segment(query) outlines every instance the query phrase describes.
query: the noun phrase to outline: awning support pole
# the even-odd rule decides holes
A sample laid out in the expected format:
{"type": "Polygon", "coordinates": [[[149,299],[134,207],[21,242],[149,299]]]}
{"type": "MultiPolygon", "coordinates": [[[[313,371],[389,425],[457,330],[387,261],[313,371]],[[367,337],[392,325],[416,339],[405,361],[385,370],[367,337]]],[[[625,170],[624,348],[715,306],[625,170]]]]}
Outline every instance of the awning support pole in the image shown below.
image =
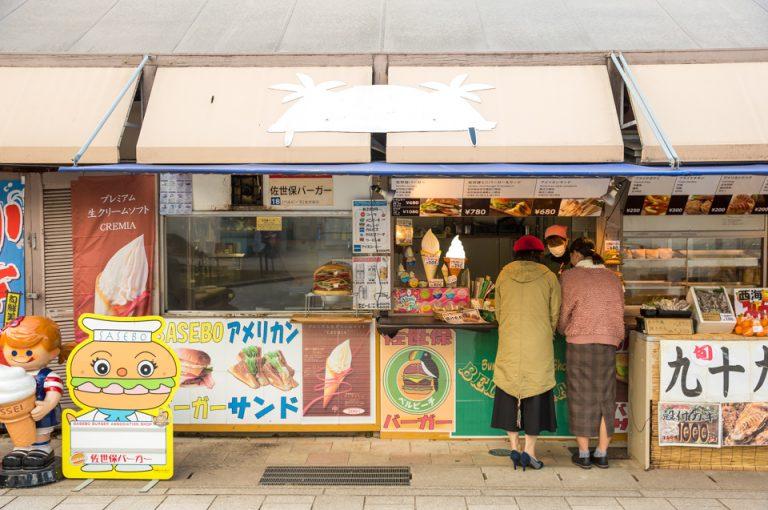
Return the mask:
{"type": "Polygon", "coordinates": [[[681,162],[674,148],[669,140],[664,133],[660,124],[653,113],[649,104],[635,80],[630,67],[622,53],[615,54],[613,51],[610,56],[614,64],[630,94],[635,98],[637,106],[641,109],[672,168],[675,169],[679,168],[681,162]]]}
{"type": "Polygon", "coordinates": [[[127,82],[120,91],[87,140],[72,159],[73,166],[77,166],[79,162],[120,102],[131,87],[141,74],[143,69],[150,59],[150,55],[144,55],[141,61],[132,74],[127,82]]]}

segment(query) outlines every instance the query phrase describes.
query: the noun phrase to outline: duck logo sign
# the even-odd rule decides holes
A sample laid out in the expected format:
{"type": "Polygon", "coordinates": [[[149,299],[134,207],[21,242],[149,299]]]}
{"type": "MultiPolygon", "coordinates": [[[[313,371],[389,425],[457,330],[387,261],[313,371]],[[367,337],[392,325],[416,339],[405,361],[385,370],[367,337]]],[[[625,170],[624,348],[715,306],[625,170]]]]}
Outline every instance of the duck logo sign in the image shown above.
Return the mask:
{"type": "Polygon", "coordinates": [[[161,316],[123,318],[85,314],[79,320],[79,327],[88,334],[88,339],[75,347],[67,360],[67,381],[72,399],[81,409],[64,411],[62,440],[63,444],[62,461],[64,475],[68,478],[135,479],[170,479],[173,474],[173,432],[169,405],[179,384],[180,370],[178,356],[157,337],[165,325],[161,316]]]}
{"type": "Polygon", "coordinates": [[[478,142],[476,132],[495,129],[496,123],[485,119],[468,101],[480,103],[481,99],[475,92],[493,89],[493,85],[481,84],[465,84],[467,74],[456,76],[450,83],[428,82],[420,84],[421,88],[396,85],[375,85],[355,86],[339,91],[332,91],[347,84],[341,81],[329,81],[315,84],[312,78],[302,73],[296,73],[300,84],[274,84],[270,89],[291,92],[283,98],[283,103],[296,101],[267,131],[271,133],[285,133],[285,146],[290,146],[296,132],[333,132],[366,133],[468,131],[473,146],[478,142]]]}

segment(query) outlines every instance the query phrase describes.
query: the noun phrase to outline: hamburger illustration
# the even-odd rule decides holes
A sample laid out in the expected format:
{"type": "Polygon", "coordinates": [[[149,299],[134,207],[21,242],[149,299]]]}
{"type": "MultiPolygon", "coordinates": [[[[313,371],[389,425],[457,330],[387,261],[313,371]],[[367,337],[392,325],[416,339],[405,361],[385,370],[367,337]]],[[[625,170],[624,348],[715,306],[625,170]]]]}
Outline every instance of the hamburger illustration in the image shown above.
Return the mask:
{"type": "Polygon", "coordinates": [[[313,293],[320,295],[351,295],[352,289],[352,282],[351,269],[348,264],[340,263],[327,263],[315,270],[313,277],[313,293]]]}
{"type": "Polygon", "coordinates": [[[210,389],[214,387],[215,383],[212,373],[211,360],[210,356],[205,352],[201,350],[185,348],[180,348],[177,353],[179,357],[181,366],[181,386],[204,386],[210,389]]]}
{"type": "Polygon", "coordinates": [[[426,396],[431,394],[438,389],[439,370],[430,353],[425,351],[413,351],[409,357],[409,361],[402,370],[402,389],[405,394],[426,396]]]}

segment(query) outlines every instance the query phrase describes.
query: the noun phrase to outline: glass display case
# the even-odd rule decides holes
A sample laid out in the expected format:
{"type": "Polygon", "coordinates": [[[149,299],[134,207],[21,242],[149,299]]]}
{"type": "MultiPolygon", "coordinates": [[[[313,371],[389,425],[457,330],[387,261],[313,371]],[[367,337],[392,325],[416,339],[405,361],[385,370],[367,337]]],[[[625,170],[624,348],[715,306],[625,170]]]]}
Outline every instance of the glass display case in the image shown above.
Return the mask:
{"type": "Polygon", "coordinates": [[[685,298],[689,286],[723,285],[728,289],[743,287],[759,287],[763,285],[764,247],[764,236],[757,233],[698,233],[701,237],[693,237],[693,233],[677,232],[664,237],[657,234],[647,237],[637,233],[625,233],[622,261],[622,271],[626,288],[626,305],[640,305],[657,297],[674,297],[685,298]]]}
{"type": "Polygon", "coordinates": [[[348,213],[315,215],[311,214],[271,216],[245,213],[223,213],[211,215],[167,216],[165,222],[165,310],[170,311],[271,311],[302,310],[308,307],[323,309],[352,309],[352,295],[324,296],[320,299],[312,299],[316,269],[332,261],[350,262],[352,254],[351,237],[351,217],[348,213]]]}

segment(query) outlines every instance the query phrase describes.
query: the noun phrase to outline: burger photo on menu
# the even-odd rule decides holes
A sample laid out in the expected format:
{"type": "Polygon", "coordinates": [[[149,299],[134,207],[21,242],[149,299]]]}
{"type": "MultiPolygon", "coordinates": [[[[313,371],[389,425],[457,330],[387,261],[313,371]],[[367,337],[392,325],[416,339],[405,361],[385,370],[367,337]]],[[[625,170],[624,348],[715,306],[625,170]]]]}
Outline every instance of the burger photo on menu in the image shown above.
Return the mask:
{"type": "Polygon", "coordinates": [[[352,275],[350,265],[342,263],[328,263],[321,266],[314,271],[313,278],[313,293],[320,295],[351,295],[352,289],[352,275]]]}
{"type": "Polygon", "coordinates": [[[211,361],[209,354],[201,350],[186,348],[182,348],[177,351],[181,366],[181,386],[204,386],[210,389],[214,387],[215,383],[212,372],[211,361]]]}
{"type": "Polygon", "coordinates": [[[452,198],[430,198],[424,200],[420,205],[420,216],[461,216],[461,200],[452,198]]]}

